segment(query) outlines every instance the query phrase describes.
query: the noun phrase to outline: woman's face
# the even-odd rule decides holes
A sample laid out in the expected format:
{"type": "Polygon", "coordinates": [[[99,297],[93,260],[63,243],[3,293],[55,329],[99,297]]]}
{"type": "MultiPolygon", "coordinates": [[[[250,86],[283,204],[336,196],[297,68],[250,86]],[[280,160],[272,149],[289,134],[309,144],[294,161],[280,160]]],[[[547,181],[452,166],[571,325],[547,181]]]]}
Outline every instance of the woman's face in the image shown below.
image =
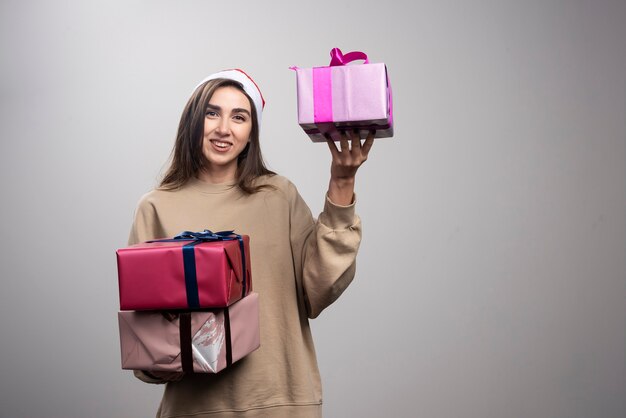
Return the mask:
{"type": "Polygon", "coordinates": [[[237,88],[230,86],[225,86],[217,89],[213,94],[207,106],[204,124],[204,131],[202,147],[202,152],[208,164],[209,172],[219,173],[226,173],[234,179],[237,167],[237,158],[249,141],[252,128],[251,107],[248,98],[237,88]]]}

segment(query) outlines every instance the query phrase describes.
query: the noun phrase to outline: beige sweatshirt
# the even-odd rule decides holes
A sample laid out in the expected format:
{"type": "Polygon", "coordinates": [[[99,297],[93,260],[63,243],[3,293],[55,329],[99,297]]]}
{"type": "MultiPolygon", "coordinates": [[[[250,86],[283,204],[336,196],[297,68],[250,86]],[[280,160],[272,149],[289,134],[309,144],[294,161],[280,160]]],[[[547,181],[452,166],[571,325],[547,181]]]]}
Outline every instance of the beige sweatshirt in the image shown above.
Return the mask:
{"type": "MultiPolygon", "coordinates": [[[[316,318],[321,311],[335,301],[351,282],[355,272],[355,260],[361,237],[361,222],[354,210],[354,206],[336,206],[327,197],[324,209],[316,221],[293,184],[283,176],[263,176],[257,181],[275,186],[273,190],[265,190],[249,196],[244,195],[236,186],[207,184],[195,178],[176,191],[154,190],[140,198],[128,244],[172,236],[182,231],[231,230],[250,236],[252,289],[259,294],[260,308],[261,348],[218,374],[201,374],[185,375],[181,381],[167,383],[157,417],[239,417],[304,418],[321,416],[322,389],[308,318],[316,318]]],[[[163,383],[137,371],[135,376],[149,383],[163,383]]]]}

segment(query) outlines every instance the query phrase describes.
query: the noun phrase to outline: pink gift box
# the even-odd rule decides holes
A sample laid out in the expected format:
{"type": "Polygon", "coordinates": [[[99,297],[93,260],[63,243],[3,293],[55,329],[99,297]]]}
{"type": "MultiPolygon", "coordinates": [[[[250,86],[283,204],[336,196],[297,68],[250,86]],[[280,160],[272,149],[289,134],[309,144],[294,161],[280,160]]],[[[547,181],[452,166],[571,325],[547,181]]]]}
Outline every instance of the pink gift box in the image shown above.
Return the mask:
{"type": "Polygon", "coordinates": [[[370,130],[376,130],[375,138],[393,137],[392,101],[391,90],[385,63],[370,63],[363,52],[353,52],[343,55],[337,47],[331,51],[331,65],[326,67],[303,68],[293,67],[297,74],[298,123],[314,142],[326,142],[324,134],[329,134],[333,140],[340,140],[340,130],[359,130],[361,138],[365,138],[370,130]],[[356,59],[364,59],[366,63],[358,65],[345,65],[356,59]]]}
{"type": "Polygon", "coordinates": [[[118,273],[121,310],[153,310],[210,308],[227,306],[242,298],[252,290],[250,264],[249,237],[244,235],[230,240],[201,242],[197,240],[171,239],[152,241],[134,245],[117,250],[118,273]]]}
{"type": "Polygon", "coordinates": [[[229,307],[218,310],[208,311],[180,312],[174,313],[123,311],[118,313],[121,348],[121,361],[123,369],[154,371],[210,373],[217,373],[257,349],[260,345],[258,293],[251,293],[229,307]]]}

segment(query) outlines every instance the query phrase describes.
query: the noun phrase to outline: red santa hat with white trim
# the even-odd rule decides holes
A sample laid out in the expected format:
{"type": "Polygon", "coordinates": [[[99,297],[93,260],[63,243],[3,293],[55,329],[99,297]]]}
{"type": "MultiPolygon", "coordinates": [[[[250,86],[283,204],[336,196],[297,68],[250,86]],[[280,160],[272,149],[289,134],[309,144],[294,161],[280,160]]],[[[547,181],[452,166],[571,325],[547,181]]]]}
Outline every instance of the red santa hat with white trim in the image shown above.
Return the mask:
{"type": "Polygon", "coordinates": [[[256,108],[257,119],[260,130],[262,115],[262,111],[265,105],[265,101],[258,86],[250,76],[241,69],[228,69],[210,75],[200,82],[196,87],[196,89],[208,81],[219,78],[230,79],[238,82],[242,84],[244,90],[252,100],[256,108]]]}

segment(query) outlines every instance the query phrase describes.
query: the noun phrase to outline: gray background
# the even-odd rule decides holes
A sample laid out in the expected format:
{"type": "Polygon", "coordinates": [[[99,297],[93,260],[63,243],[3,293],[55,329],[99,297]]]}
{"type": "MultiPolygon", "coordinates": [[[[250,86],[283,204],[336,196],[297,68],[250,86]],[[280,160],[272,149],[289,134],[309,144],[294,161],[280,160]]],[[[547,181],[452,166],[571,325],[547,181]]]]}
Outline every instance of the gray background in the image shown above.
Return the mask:
{"type": "Polygon", "coordinates": [[[0,2],[1,175],[0,415],[4,417],[146,417],[154,414],[163,387],[144,384],[121,370],[116,319],[118,301],[114,250],[125,244],[137,199],[155,185],[169,154],[180,114],[190,91],[205,75],[224,68],[241,67],[253,74],[267,99],[261,140],[270,167],[293,180],[315,214],[321,210],[329,174],[329,154],[325,145],[310,143],[296,123],[295,75],[287,67],[326,65],[331,47],[368,52],[373,62],[386,62],[394,89],[396,136],[376,143],[357,180],[358,210],[365,225],[356,281],[313,325],[325,392],[326,417],[625,417],[626,411],[626,3],[622,1],[465,1],[449,2],[354,1],[272,2],[168,1],[4,1],[0,2]]]}

